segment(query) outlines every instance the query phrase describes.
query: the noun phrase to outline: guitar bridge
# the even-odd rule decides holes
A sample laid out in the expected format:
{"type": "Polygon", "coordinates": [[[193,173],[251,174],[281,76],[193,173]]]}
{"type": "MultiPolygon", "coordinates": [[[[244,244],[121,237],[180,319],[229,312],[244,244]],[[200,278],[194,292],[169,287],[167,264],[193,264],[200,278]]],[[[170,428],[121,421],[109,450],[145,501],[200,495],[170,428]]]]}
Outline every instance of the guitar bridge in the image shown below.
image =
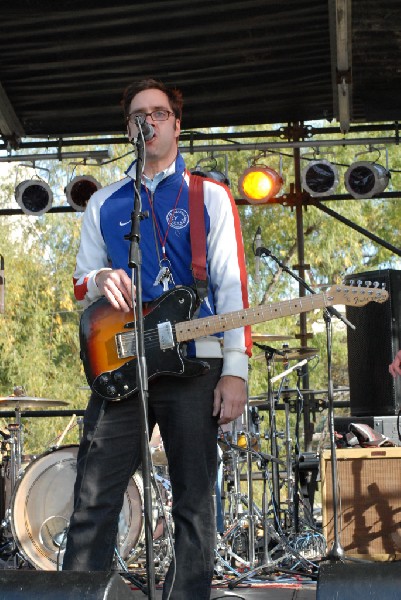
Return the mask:
{"type": "Polygon", "coordinates": [[[127,359],[125,358],[136,356],[136,344],[135,335],[131,332],[121,332],[123,333],[118,333],[115,337],[117,355],[119,359],[127,359]]]}
{"type": "Polygon", "coordinates": [[[173,348],[175,346],[171,324],[169,321],[157,324],[159,337],[160,346],[161,350],[165,350],[173,348]]]}

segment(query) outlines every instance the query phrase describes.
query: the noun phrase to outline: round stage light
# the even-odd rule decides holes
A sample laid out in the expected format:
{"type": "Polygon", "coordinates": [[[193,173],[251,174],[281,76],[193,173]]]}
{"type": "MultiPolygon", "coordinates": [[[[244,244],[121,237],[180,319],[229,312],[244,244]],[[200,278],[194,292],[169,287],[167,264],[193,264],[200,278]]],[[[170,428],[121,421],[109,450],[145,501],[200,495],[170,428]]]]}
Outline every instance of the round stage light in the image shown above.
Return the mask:
{"type": "Polygon", "coordinates": [[[251,204],[260,204],[267,203],[276,196],[280,190],[283,183],[282,177],[275,171],[267,166],[259,167],[254,166],[246,169],[240,178],[238,186],[240,194],[251,204]]]}
{"type": "Polygon", "coordinates": [[[207,170],[209,171],[202,170],[196,167],[190,171],[192,174],[200,176],[211,179],[220,183],[222,183],[229,187],[230,187],[230,180],[223,172],[215,170],[207,170]]]}
{"type": "Polygon", "coordinates": [[[48,184],[41,180],[28,180],[18,184],[15,190],[15,197],[18,204],[24,213],[28,215],[39,216],[51,209],[53,196],[52,192],[48,184]]]}
{"type": "Polygon", "coordinates": [[[303,189],[309,193],[311,197],[323,197],[331,195],[337,187],[339,182],[338,171],[335,165],[324,159],[311,161],[301,174],[303,189]]]}
{"type": "Polygon", "coordinates": [[[96,191],[102,187],[100,183],[96,179],[88,175],[86,176],[77,176],[73,178],[65,188],[65,193],[69,204],[78,212],[84,212],[90,198],[96,191]]]}
{"type": "Polygon", "coordinates": [[[384,191],[389,183],[390,177],[389,171],[381,165],[367,161],[360,161],[352,164],[345,173],[344,178],[345,187],[352,196],[357,199],[364,198],[370,198],[384,191]]]}

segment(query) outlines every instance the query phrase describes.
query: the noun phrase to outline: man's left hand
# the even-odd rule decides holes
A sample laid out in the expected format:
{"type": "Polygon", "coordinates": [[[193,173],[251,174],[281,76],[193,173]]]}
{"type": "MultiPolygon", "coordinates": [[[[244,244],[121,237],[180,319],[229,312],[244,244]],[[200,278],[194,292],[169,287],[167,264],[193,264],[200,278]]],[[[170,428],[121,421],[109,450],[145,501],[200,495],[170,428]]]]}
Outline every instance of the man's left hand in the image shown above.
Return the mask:
{"type": "Polygon", "coordinates": [[[243,414],[246,405],[247,397],[246,384],[243,378],[225,375],[220,379],[214,391],[214,401],[213,416],[218,416],[218,425],[229,423],[243,414]]]}

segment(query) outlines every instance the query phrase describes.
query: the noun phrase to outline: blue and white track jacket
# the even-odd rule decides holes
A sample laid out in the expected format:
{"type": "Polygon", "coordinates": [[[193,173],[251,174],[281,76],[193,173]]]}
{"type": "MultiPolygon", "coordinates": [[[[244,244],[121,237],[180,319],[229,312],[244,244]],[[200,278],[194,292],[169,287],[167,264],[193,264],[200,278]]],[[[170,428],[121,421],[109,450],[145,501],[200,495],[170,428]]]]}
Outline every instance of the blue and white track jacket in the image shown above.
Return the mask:
{"type": "MultiPolygon", "coordinates": [[[[123,237],[130,232],[133,207],[136,166],[135,162],[128,168],[125,178],[99,190],[91,197],[83,217],[80,243],[74,276],[74,291],[77,300],[85,307],[99,298],[101,294],[95,282],[95,277],[98,271],[105,268],[124,269],[131,277],[131,272],[128,266],[129,242],[123,237]]],[[[203,185],[204,195],[207,253],[207,266],[209,282],[209,296],[201,305],[198,318],[248,308],[247,279],[242,236],[238,214],[234,201],[227,187],[212,180],[205,179],[203,185]]],[[[174,168],[170,170],[168,176],[160,181],[151,196],[155,218],[163,239],[170,221],[165,247],[166,255],[170,263],[174,284],[191,286],[194,282],[191,266],[191,253],[188,198],[190,173],[186,170],[183,158],[178,153],[174,168]],[[181,187],[181,192],[177,206],[173,209],[181,187]]],[[[251,349],[250,327],[243,327],[224,332],[223,336],[209,336],[196,340],[188,352],[200,358],[224,357],[222,375],[235,375],[247,380],[248,372],[248,359],[251,349]]],[[[161,285],[153,286],[160,268],[159,258],[162,254],[161,245],[155,228],[147,190],[142,183],[141,190],[142,212],[148,211],[149,216],[140,222],[140,245],[142,256],[142,294],[144,302],[149,302],[164,293],[161,285]]]]}

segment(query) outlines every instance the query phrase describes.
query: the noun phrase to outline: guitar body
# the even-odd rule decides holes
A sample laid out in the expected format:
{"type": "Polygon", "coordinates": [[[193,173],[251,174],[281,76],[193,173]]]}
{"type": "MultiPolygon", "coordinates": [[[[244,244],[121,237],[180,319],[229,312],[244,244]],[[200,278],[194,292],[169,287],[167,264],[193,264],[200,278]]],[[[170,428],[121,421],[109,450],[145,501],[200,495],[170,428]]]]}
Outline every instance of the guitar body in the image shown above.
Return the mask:
{"type": "MultiPolygon", "coordinates": [[[[86,309],[82,315],[80,323],[80,339],[81,355],[87,380],[92,390],[107,400],[120,400],[129,396],[138,390],[137,379],[137,358],[136,353],[128,357],[119,358],[116,341],[116,336],[128,334],[134,339],[133,315],[115,310],[105,298],[101,298],[86,309]]],[[[149,381],[159,375],[166,374],[180,376],[196,376],[205,373],[208,369],[207,363],[197,360],[192,360],[183,356],[180,344],[175,341],[174,347],[162,350],[159,343],[158,325],[167,322],[174,323],[190,320],[196,308],[196,295],[192,289],[182,286],[168,291],[150,305],[144,317],[145,354],[149,381]]]]}

